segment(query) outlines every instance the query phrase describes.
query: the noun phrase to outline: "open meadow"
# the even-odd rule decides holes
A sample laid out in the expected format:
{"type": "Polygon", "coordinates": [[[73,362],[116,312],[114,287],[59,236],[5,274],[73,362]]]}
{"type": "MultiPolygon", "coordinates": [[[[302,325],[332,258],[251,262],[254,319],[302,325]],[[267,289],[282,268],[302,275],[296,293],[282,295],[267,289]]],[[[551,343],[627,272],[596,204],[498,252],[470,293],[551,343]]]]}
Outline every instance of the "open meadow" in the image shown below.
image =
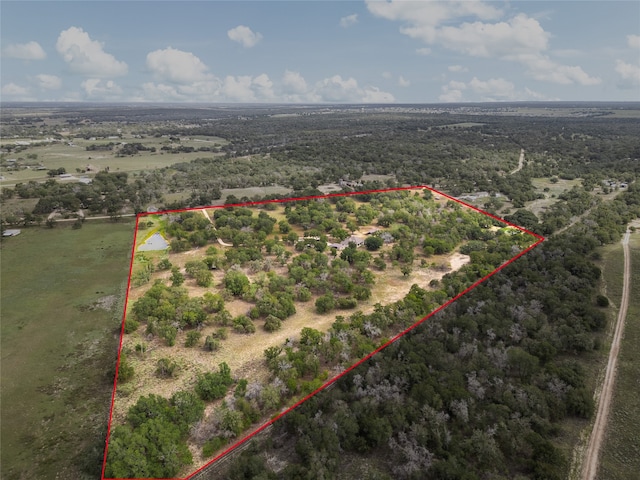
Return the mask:
{"type": "MultiPolygon", "coordinates": [[[[5,163],[0,173],[4,178],[0,181],[0,185],[10,185],[20,182],[43,181],[49,178],[47,172],[52,169],[64,168],[66,172],[75,176],[89,176],[107,168],[112,172],[132,172],[147,171],[168,166],[182,162],[190,162],[197,158],[217,156],[222,154],[210,151],[197,151],[202,147],[210,147],[216,149],[227,142],[219,137],[188,137],[178,142],[172,142],[166,137],[155,137],[135,138],[128,134],[122,137],[93,139],[71,138],[64,142],[33,144],[18,153],[7,154],[6,159],[17,159],[19,163],[30,167],[17,170],[8,170],[5,163]],[[113,145],[112,150],[100,150],[110,144],[120,144],[121,142],[129,144],[138,143],[154,151],[140,151],[133,155],[118,155],[121,149],[120,145],[113,145]],[[192,152],[177,150],[179,146],[196,149],[192,152]],[[177,148],[175,150],[161,150],[172,146],[177,148]],[[89,169],[86,173],[79,173],[77,169],[83,171],[89,169]],[[99,148],[96,150],[87,150],[87,148],[99,148]]],[[[31,139],[16,139],[27,143],[31,139]]],[[[10,143],[6,138],[2,143],[10,143]]]]}
{"type": "Polygon", "coordinates": [[[1,389],[2,399],[1,478],[6,479],[63,478],[97,478],[100,473],[118,341],[134,224],[124,220],[117,223],[88,222],[81,229],[59,226],[53,229],[37,228],[23,229],[20,236],[3,241],[1,249],[2,310],[1,337],[1,389]]]}
{"type": "MultiPolygon", "coordinates": [[[[631,234],[630,245],[632,268],[630,299],[620,353],[611,413],[608,420],[606,437],[601,454],[601,463],[597,478],[603,480],[624,480],[633,478],[640,469],[640,425],[637,414],[640,409],[640,399],[638,395],[640,372],[640,355],[637,346],[640,342],[640,233],[631,234]]],[[[621,288],[622,253],[620,248],[620,253],[613,258],[621,266],[615,269],[619,279],[615,280],[616,284],[615,293],[619,301],[621,288]]],[[[605,268],[605,276],[608,286],[611,280],[605,268]]]]}

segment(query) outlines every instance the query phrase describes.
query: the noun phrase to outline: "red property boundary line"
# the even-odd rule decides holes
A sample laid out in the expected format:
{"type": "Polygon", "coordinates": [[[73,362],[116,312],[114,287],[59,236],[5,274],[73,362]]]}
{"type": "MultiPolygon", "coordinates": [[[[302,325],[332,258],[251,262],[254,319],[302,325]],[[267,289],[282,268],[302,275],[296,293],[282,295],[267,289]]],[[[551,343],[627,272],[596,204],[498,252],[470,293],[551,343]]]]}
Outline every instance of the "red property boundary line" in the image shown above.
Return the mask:
{"type": "Polygon", "coordinates": [[[194,477],[273,424],[285,415],[296,408],[310,398],[331,385],[364,362],[408,333],[507,266],[545,241],[544,237],[487,212],[456,198],[441,192],[431,187],[423,185],[419,186],[403,187],[321,195],[230,204],[139,213],[136,217],[136,224],[130,262],[128,282],[121,327],[119,347],[110,410],[108,428],[105,443],[101,480],[119,480],[104,477],[113,417],[113,412],[124,332],[125,320],[131,283],[131,276],[135,254],[139,222],[141,218],[151,215],[159,215],[206,209],[218,209],[231,207],[263,205],[269,203],[280,203],[348,196],[411,190],[429,190],[434,194],[456,202],[466,207],[537,238],[536,242],[485,276],[478,280],[451,299],[388,341],[336,376],[330,379],[323,385],[259,427],[254,431],[232,445],[194,472],[183,478],[159,479],[153,480],[188,480],[194,477]]]}

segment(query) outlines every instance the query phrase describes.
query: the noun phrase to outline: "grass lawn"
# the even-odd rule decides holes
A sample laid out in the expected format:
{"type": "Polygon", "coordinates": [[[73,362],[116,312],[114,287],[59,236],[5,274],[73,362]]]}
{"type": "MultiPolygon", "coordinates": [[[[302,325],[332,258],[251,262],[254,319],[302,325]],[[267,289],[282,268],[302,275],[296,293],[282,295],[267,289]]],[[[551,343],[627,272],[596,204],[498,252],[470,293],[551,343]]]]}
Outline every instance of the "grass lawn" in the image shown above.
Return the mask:
{"type": "Polygon", "coordinates": [[[119,223],[86,222],[80,230],[59,226],[53,229],[37,228],[23,229],[21,235],[3,242],[1,250],[2,309],[1,338],[1,478],[7,479],[54,478],[98,478],[100,471],[118,341],[123,295],[125,291],[134,222],[124,220],[119,223]]]}
{"type": "MultiPolygon", "coordinates": [[[[640,469],[640,396],[640,352],[638,348],[640,341],[640,233],[631,234],[630,249],[632,257],[632,273],[630,299],[620,353],[611,413],[608,420],[607,431],[601,454],[601,461],[597,479],[618,480],[636,479],[640,469]]],[[[622,264],[622,255],[620,254],[618,263],[622,264]]],[[[620,266],[620,292],[622,274],[620,266]]]]}

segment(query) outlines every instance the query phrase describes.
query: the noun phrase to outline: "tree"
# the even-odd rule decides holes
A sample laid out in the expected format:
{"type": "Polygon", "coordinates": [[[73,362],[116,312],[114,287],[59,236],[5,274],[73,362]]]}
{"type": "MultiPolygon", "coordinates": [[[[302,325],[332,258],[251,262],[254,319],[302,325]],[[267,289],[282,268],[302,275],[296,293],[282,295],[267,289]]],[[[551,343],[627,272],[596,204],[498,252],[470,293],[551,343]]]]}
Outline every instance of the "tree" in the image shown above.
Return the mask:
{"type": "Polygon", "coordinates": [[[319,297],[316,301],[315,304],[317,312],[321,314],[327,313],[335,308],[335,299],[333,294],[329,293],[319,297]]]}
{"type": "Polygon", "coordinates": [[[272,332],[280,329],[282,324],[282,322],[280,319],[273,315],[269,315],[265,320],[264,329],[268,332],[272,332]]]}
{"type": "Polygon", "coordinates": [[[248,277],[243,273],[239,271],[235,270],[229,270],[225,275],[223,281],[226,289],[234,296],[238,296],[242,295],[249,286],[250,283],[248,277]]]}
{"type": "Polygon", "coordinates": [[[192,347],[196,345],[200,339],[201,337],[201,332],[194,330],[187,332],[185,343],[185,347],[192,347]]]}
{"type": "Polygon", "coordinates": [[[197,285],[203,287],[208,287],[212,284],[213,277],[212,273],[208,270],[198,270],[194,276],[196,280],[197,285]]]}
{"type": "Polygon", "coordinates": [[[126,355],[122,352],[120,359],[120,363],[118,369],[118,382],[125,383],[133,378],[134,374],[134,370],[133,366],[129,363],[126,355]]]}
{"type": "Polygon", "coordinates": [[[184,282],[184,277],[177,266],[175,266],[171,268],[172,275],[171,273],[170,279],[173,287],[177,287],[183,284],[184,282]]]}
{"type": "Polygon", "coordinates": [[[218,372],[208,372],[198,378],[195,389],[200,398],[205,401],[209,401],[224,397],[228,388],[233,382],[230,373],[230,369],[226,363],[220,363],[218,372]]]}
{"type": "Polygon", "coordinates": [[[378,236],[369,235],[365,240],[365,247],[370,251],[375,251],[379,249],[383,244],[384,243],[382,239],[378,236]]]}

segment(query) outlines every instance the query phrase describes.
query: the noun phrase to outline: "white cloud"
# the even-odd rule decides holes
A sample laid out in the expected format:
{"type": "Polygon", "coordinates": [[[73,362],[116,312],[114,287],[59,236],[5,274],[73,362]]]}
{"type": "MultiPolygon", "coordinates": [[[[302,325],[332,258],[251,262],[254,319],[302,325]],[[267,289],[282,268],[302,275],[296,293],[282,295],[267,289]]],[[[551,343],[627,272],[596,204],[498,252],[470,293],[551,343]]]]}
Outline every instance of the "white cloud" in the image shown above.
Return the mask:
{"type": "Polygon", "coordinates": [[[356,102],[361,93],[358,88],[357,81],[352,77],[344,79],[339,75],[335,75],[316,83],[316,90],[323,102],[356,102]]]}
{"type": "Polygon", "coordinates": [[[44,74],[40,74],[35,77],[37,81],[40,88],[48,90],[56,90],[61,88],[62,82],[61,78],[54,75],[44,74]]]}
{"type": "Polygon", "coordinates": [[[358,22],[358,15],[356,14],[351,14],[340,19],[340,26],[344,28],[346,28],[355,24],[358,22]]]}
{"type": "Polygon", "coordinates": [[[257,94],[260,99],[265,100],[274,100],[275,96],[273,89],[273,83],[267,75],[263,73],[252,80],[252,85],[257,94]]]}
{"type": "Polygon", "coordinates": [[[432,49],[427,47],[422,47],[424,48],[420,48],[416,49],[416,53],[420,55],[425,56],[430,55],[432,51],[432,49]]]}
{"type": "Polygon", "coordinates": [[[366,103],[390,103],[395,102],[395,98],[392,94],[387,92],[381,91],[378,87],[368,86],[364,90],[361,98],[359,102],[366,103]]]}
{"type": "Polygon", "coordinates": [[[223,92],[226,96],[228,98],[234,101],[245,102],[252,102],[256,100],[255,95],[251,87],[252,83],[252,79],[251,76],[227,76],[224,81],[223,92]]]}
{"type": "Polygon", "coordinates": [[[151,82],[149,82],[142,84],[143,96],[132,101],[148,101],[155,102],[178,101],[186,100],[186,97],[178,92],[175,86],[160,83],[158,84],[151,82]]]}
{"type": "Polygon", "coordinates": [[[445,26],[437,30],[430,41],[437,41],[447,48],[456,51],[475,57],[499,57],[524,53],[539,52],[547,49],[550,34],[544,31],[538,21],[520,13],[506,22],[490,23],[479,22],[463,23],[459,26],[445,26]]]}
{"type": "Polygon", "coordinates": [[[471,81],[467,84],[473,92],[481,95],[483,100],[489,100],[489,101],[497,99],[502,100],[514,100],[518,97],[515,92],[515,86],[513,83],[501,78],[490,79],[486,81],[480,81],[477,77],[473,77],[471,81]]]}
{"type": "Polygon", "coordinates": [[[455,73],[462,72],[468,72],[468,68],[465,67],[460,65],[452,65],[447,67],[450,72],[457,72],[455,73]]]}
{"type": "Polygon", "coordinates": [[[618,59],[616,62],[615,70],[620,76],[619,88],[634,88],[640,86],[640,66],[627,63],[623,61],[618,59]]]}
{"type": "Polygon", "coordinates": [[[283,76],[282,82],[284,89],[286,93],[295,94],[302,94],[307,92],[308,88],[307,84],[305,80],[299,72],[297,72],[286,70],[283,76]]]}
{"type": "Polygon", "coordinates": [[[640,35],[635,35],[631,34],[633,35],[627,35],[627,42],[629,47],[633,48],[640,49],[640,35]]]}
{"type": "Polygon", "coordinates": [[[442,87],[442,94],[438,97],[441,102],[487,101],[491,102],[502,101],[547,100],[558,100],[550,98],[543,94],[534,91],[526,87],[521,91],[517,90],[513,83],[503,78],[493,78],[486,80],[481,80],[474,76],[470,81],[466,83],[457,81],[451,81],[442,87]]]}
{"type": "Polygon", "coordinates": [[[344,79],[339,75],[335,75],[324,79],[316,83],[313,96],[320,102],[335,103],[385,103],[396,101],[391,93],[385,92],[374,86],[368,86],[364,88],[360,88],[356,80],[352,77],[344,79]]]}
{"type": "Polygon", "coordinates": [[[254,46],[262,40],[262,34],[257,32],[255,34],[248,26],[240,25],[230,30],[226,33],[230,39],[239,43],[246,48],[250,48],[254,46]]]}
{"type": "Polygon", "coordinates": [[[444,102],[450,103],[461,102],[463,95],[462,91],[466,89],[466,86],[463,82],[451,81],[447,84],[442,87],[442,93],[439,97],[439,101],[444,102]]]}
{"type": "Polygon", "coordinates": [[[57,40],[56,49],[73,72],[94,77],[108,77],[124,75],[128,72],[128,67],[126,63],[118,60],[112,55],[104,51],[102,43],[91,39],[89,35],[81,28],[75,27],[71,27],[61,32],[57,40]]]}
{"type": "Polygon", "coordinates": [[[411,82],[410,81],[405,79],[401,74],[398,79],[398,85],[401,87],[406,87],[410,86],[411,82]]]}
{"type": "Polygon", "coordinates": [[[93,78],[90,78],[85,80],[80,84],[88,97],[97,98],[111,98],[122,94],[122,89],[112,80],[105,80],[93,78]]]}
{"type": "Polygon", "coordinates": [[[577,84],[588,86],[600,84],[602,80],[597,77],[593,77],[586,73],[581,67],[577,66],[562,65],[551,60],[548,56],[541,54],[523,54],[515,57],[514,59],[525,65],[528,69],[527,73],[537,80],[564,85],[577,84]]]}
{"type": "Polygon", "coordinates": [[[418,29],[424,29],[424,34],[428,36],[428,30],[452,19],[471,16],[486,20],[497,19],[503,14],[500,10],[486,3],[476,0],[451,0],[444,2],[409,2],[398,0],[393,0],[389,2],[382,2],[375,0],[367,0],[366,4],[370,12],[376,16],[390,20],[408,22],[418,29]]]}
{"type": "MultiPolygon", "coordinates": [[[[492,6],[479,1],[423,2],[404,2],[400,1],[378,2],[369,0],[366,5],[374,15],[390,20],[405,22],[400,28],[401,33],[430,45],[440,45],[450,50],[474,57],[489,58],[497,58],[522,64],[527,68],[527,73],[538,80],[561,84],[598,85],[602,79],[588,75],[580,66],[563,65],[551,60],[544,54],[549,48],[550,33],[544,30],[538,20],[525,14],[518,14],[504,21],[496,21],[503,13],[492,6]],[[457,25],[454,20],[461,20],[470,17],[477,17],[477,21],[465,21],[457,25]]],[[[418,54],[431,52],[418,49],[418,54]]]]}
{"type": "Polygon", "coordinates": [[[29,94],[29,90],[26,88],[21,86],[14,83],[9,83],[4,85],[1,90],[1,94],[4,95],[14,97],[21,97],[25,96],[29,94]]]}
{"type": "Polygon", "coordinates": [[[168,48],[151,52],[146,56],[146,64],[148,69],[156,75],[159,79],[176,83],[185,84],[206,80],[211,75],[207,73],[208,68],[198,57],[191,53],[168,47],[168,48]]]}
{"type": "Polygon", "coordinates": [[[3,50],[3,55],[7,57],[26,60],[41,60],[47,57],[45,52],[38,42],[31,41],[23,44],[11,44],[6,46],[3,50]]]}

